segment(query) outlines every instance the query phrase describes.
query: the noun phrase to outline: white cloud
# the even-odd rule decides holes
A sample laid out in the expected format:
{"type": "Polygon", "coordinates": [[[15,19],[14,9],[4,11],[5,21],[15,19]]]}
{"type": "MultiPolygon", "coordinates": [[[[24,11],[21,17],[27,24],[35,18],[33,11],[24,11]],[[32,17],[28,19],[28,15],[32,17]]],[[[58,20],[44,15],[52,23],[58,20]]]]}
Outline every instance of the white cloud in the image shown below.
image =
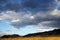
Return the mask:
{"type": "Polygon", "coordinates": [[[7,32],[0,32],[0,37],[4,35],[11,35],[13,33],[7,32]]]}
{"type": "Polygon", "coordinates": [[[2,20],[1,16],[0,19],[1,20],[2,20]]]}
{"type": "Polygon", "coordinates": [[[60,10],[55,9],[52,13],[51,11],[51,15],[53,16],[60,17],[60,10]]]}
{"type": "Polygon", "coordinates": [[[20,19],[14,19],[16,20],[12,20],[11,22],[20,22],[20,19]]]}
{"type": "Polygon", "coordinates": [[[30,16],[30,19],[34,19],[35,17],[34,16],[30,16]]]}

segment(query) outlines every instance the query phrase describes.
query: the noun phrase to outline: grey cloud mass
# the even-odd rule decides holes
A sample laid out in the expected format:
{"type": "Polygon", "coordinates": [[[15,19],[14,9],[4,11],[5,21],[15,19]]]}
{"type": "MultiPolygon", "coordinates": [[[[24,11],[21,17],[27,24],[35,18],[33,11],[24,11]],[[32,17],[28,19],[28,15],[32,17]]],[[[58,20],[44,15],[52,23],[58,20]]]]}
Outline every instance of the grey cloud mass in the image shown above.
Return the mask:
{"type": "Polygon", "coordinates": [[[56,4],[55,0],[4,0],[0,1],[1,6],[0,4],[1,8],[0,8],[3,12],[3,10],[11,10],[20,11],[24,10],[22,11],[27,11],[27,10],[35,13],[36,12],[43,11],[47,12],[45,11],[51,11],[55,9],[56,5],[56,4]],[[3,5],[4,5],[4,6],[3,7],[3,5]]]}
{"type": "MultiPolygon", "coordinates": [[[[29,25],[38,25],[39,24],[43,25],[43,26],[47,26],[47,27],[56,27],[56,28],[60,28],[60,14],[59,14],[60,12],[59,12],[60,10],[56,10],[56,7],[57,7],[57,2],[55,0],[18,0],[18,1],[16,0],[14,1],[14,0],[10,0],[10,1],[7,0],[7,1],[6,0],[0,0],[0,11],[2,12],[0,13],[1,15],[0,15],[0,20],[9,20],[11,24],[10,25],[12,25],[13,27],[15,27],[15,28],[21,28],[29,25]],[[16,1],[17,1],[17,2],[16,1]],[[55,10],[56,10],[56,11],[55,10]]],[[[37,26],[38,27],[38,26],[37,26]]]]}
{"type": "Polygon", "coordinates": [[[36,15],[34,16],[35,18],[31,20],[32,19],[26,19],[21,22],[12,22],[13,27],[14,26],[17,26],[19,29],[20,25],[22,27],[30,25],[38,25],[39,23],[44,26],[53,27],[60,28],[60,15],[59,17],[50,15],[48,14],[44,14],[42,15],[41,13],[40,15],[36,15]],[[43,18],[43,16],[44,16],[44,17],[43,18]]]}

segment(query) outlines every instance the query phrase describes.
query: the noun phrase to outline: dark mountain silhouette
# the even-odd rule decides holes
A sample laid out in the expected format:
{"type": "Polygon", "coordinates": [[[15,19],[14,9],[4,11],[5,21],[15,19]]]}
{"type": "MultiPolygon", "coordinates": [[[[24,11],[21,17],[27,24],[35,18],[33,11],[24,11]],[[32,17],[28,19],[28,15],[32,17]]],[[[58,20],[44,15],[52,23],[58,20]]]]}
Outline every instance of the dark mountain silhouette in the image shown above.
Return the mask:
{"type": "Polygon", "coordinates": [[[5,35],[0,38],[10,38],[21,37],[19,35],[15,34],[11,35],[5,35]]]}
{"type": "Polygon", "coordinates": [[[60,36],[60,29],[55,29],[51,31],[42,32],[38,33],[29,34],[23,37],[27,37],[38,36],[43,36],[41,37],[48,36],[60,36]]]}
{"type": "Polygon", "coordinates": [[[32,37],[37,36],[43,36],[41,37],[48,36],[60,36],[60,29],[53,29],[55,30],[43,32],[30,34],[24,36],[20,36],[16,34],[10,35],[5,35],[0,38],[10,38],[21,37],[30,37],[34,36],[32,37]]]}

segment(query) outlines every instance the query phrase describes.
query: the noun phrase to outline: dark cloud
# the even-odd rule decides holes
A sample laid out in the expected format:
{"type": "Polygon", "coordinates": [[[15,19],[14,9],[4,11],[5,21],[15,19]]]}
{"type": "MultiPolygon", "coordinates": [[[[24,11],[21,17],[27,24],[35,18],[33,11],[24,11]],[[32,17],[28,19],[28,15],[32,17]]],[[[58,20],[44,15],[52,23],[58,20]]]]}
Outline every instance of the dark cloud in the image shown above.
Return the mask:
{"type": "Polygon", "coordinates": [[[18,4],[12,3],[8,3],[6,6],[7,9],[9,10],[13,10],[17,11],[20,10],[20,5],[18,4]]]}
{"type": "MultiPolygon", "coordinates": [[[[1,19],[3,18],[4,19],[6,18],[6,19],[9,19],[10,21],[14,20],[15,22],[11,22],[11,25],[17,28],[24,27],[29,25],[38,25],[39,23],[42,24],[43,26],[47,26],[47,27],[57,27],[57,28],[60,28],[59,26],[60,26],[60,16],[59,16],[59,13],[57,14],[56,15],[54,14],[54,15],[51,14],[52,12],[55,13],[55,12],[53,12],[55,9],[57,4],[57,2],[55,0],[19,0],[17,1],[17,0],[10,0],[10,1],[9,0],[5,2],[5,1],[4,2],[1,0],[0,2],[2,2],[2,3],[0,3],[0,10],[5,11],[5,10],[11,10],[10,12],[7,12],[8,13],[2,14],[1,19]],[[17,12],[14,12],[12,10],[17,11],[17,12]],[[19,19],[19,20],[16,20],[16,19],[19,19]],[[29,14],[31,14],[30,16],[29,14]],[[18,21],[17,23],[16,21],[18,21]],[[18,13],[18,12],[20,12],[18,13]],[[22,12],[24,12],[22,13],[22,12]],[[32,14],[34,14],[32,15],[32,14]],[[5,16],[7,16],[5,17],[5,16]],[[47,23],[49,23],[47,24],[47,23]],[[12,12],[11,12],[12,11],[12,12]],[[9,14],[8,14],[9,13],[9,14]],[[31,16],[32,16],[32,17],[31,16]],[[4,18],[3,17],[4,17],[4,18]]],[[[59,10],[58,10],[59,11],[59,10]]]]}
{"type": "Polygon", "coordinates": [[[60,28],[60,17],[54,16],[50,14],[41,14],[37,15],[38,14],[34,15],[35,18],[31,20],[31,19],[28,20],[26,19],[21,22],[12,22],[11,26],[12,24],[13,26],[18,28],[23,27],[30,25],[38,25],[39,23],[44,26],[51,27],[53,27],[60,28]]]}
{"type": "MultiPolygon", "coordinates": [[[[50,27],[53,27],[60,28],[60,21],[52,21],[49,23],[43,23],[42,25],[50,27]]],[[[49,22],[49,21],[48,20],[48,22],[49,22]]]]}
{"type": "MultiPolygon", "coordinates": [[[[2,0],[0,2],[3,2],[4,1],[4,3],[2,3],[2,5],[0,5],[1,6],[1,10],[4,10],[5,9],[5,10],[8,10],[9,9],[9,10],[15,10],[16,11],[24,10],[27,11],[28,10],[32,12],[39,12],[39,11],[45,11],[46,12],[46,11],[51,11],[54,10],[56,6],[56,3],[55,0],[18,0],[18,1],[17,0],[11,0],[10,2],[9,0],[2,0]],[[5,5],[5,6],[2,6],[2,5],[5,5]],[[17,1],[17,2],[16,2],[17,1]]],[[[0,3],[1,4],[1,3],[0,3]]]]}
{"type": "Polygon", "coordinates": [[[51,11],[55,9],[56,4],[55,0],[24,0],[23,5],[23,7],[27,9],[27,10],[38,11],[51,11]]]}
{"type": "Polygon", "coordinates": [[[58,10],[60,10],[60,6],[59,5],[58,10]]]}
{"type": "Polygon", "coordinates": [[[57,0],[59,1],[60,1],[60,0],[57,0]]]}
{"type": "Polygon", "coordinates": [[[6,2],[8,0],[0,0],[0,3],[6,2]]]}

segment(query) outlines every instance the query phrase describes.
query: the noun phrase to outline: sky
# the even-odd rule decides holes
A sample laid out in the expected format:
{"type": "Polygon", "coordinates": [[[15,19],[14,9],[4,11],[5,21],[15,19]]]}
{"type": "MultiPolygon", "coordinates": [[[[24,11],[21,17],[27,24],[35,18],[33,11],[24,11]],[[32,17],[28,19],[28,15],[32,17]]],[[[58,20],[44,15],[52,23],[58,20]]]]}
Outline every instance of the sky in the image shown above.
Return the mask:
{"type": "Polygon", "coordinates": [[[60,0],[0,0],[0,36],[4,35],[13,34],[18,34],[22,36],[32,33],[35,33],[48,31],[60,28],[60,0]]]}

